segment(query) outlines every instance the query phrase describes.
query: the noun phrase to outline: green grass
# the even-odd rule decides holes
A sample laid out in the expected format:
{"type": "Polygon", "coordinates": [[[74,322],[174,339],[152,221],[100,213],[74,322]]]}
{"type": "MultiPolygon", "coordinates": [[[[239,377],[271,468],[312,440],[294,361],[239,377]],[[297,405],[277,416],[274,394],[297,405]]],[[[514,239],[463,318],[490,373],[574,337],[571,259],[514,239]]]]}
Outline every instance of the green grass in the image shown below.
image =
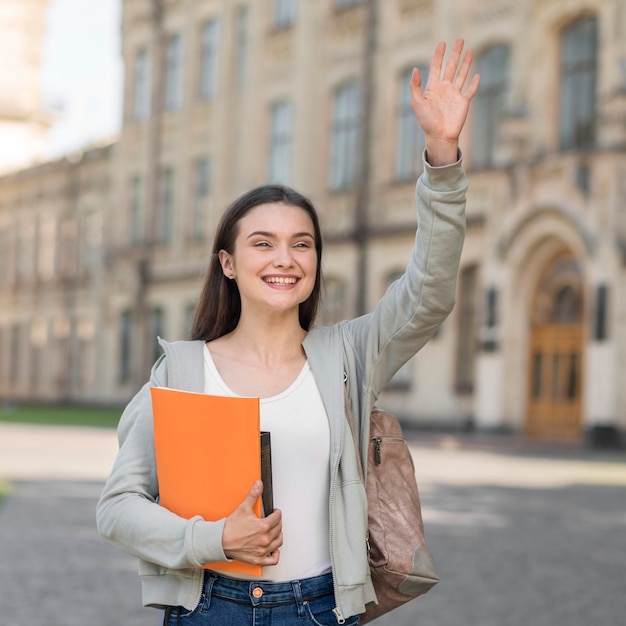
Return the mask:
{"type": "Polygon", "coordinates": [[[6,495],[10,492],[10,487],[7,483],[0,479],[0,506],[2,502],[2,501],[6,495]]]}
{"type": "Polygon", "coordinates": [[[75,407],[69,407],[55,406],[51,407],[39,406],[20,405],[16,407],[0,407],[0,422],[9,422],[35,424],[92,426],[105,427],[116,427],[121,415],[121,410],[75,407]]]}

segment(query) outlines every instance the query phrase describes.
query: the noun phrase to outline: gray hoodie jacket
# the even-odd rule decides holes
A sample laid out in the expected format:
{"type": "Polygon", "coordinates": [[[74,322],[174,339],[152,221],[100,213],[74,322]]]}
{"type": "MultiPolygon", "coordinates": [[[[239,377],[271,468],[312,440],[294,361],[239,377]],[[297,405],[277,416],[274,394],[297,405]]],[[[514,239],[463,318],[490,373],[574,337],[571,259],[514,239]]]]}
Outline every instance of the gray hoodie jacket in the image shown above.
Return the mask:
{"type": "MultiPolygon", "coordinates": [[[[435,169],[425,162],[425,171],[418,181],[416,192],[419,226],[414,247],[405,274],[389,288],[372,313],[329,327],[315,326],[307,333],[303,346],[330,420],[331,445],[330,522],[329,534],[338,624],[364,611],[367,604],[376,601],[369,571],[366,546],[367,508],[365,490],[359,476],[355,442],[346,421],[344,382],[347,386],[362,458],[367,459],[369,416],[378,395],[397,370],[425,344],[453,308],[460,256],[464,238],[466,180],[460,163],[435,169]]],[[[155,463],[150,386],[166,386],[196,392],[204,391],[202,343],[198,341],[168,343],[161,341],[164,353],[153,368],[151,378],[126,407],[118,427],[119,451],[97,507],[98,531],[121,549],[138,557],[144,606],[180,605],[190,610],[200,601],[204,563],[226,559],[220,542],[225,520],[209,523],[198,516],[186,520],[158,505],[158,486],[155,463]]]]}

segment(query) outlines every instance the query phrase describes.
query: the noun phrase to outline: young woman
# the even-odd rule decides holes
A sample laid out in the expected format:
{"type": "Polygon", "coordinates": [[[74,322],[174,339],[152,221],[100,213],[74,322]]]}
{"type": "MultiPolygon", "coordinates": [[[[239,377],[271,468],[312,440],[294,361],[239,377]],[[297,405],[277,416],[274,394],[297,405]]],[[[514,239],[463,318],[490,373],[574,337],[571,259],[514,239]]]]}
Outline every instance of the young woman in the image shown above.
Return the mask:
{"type": "Polygon", "coordinates": [[[426,139],[425,170],[416,187],[419,231],[405,275],[392,285],[371,314],[330,327],[314,326],[321,290],[322,240],[316,212],[308,200],[288,187],[264,186],[246,193],[228,208],[218,229],[204,289],[200,298],[193,329],[194,342],[162,343],[164,354],[153,368],[151,379],[128,405],[119,424],[120,450],[97,507],[98,528],[103,536],[140,559],[144,605],[164,609],[164,624],[243,626],[247,625],[356,624],[366,605],[376,601],[369,573],[366,544],[367,504],[357,465],[356,444],[366,454],[369,415],[379,393],[396,371],[425,344],[453,307],[459,260],[464,237],[465,180],[458,151],[458,138],[480,78],[467,79],[473,55],[458,40],[444,67],[445,43],[435,50],[427,87],[422,91],[420,73],[415,69],[410,84],[414,109],[426,139]],[[259,480],[233,514],[217,522],[180,518],[159,505],[154,453],[150,387],[156,385],[212,394],[260,397],[262,429],[271,431],[275,512],[264,518],[256,518],[252,508],[263,489],[259,480]],[[264,566],[260,578],[225,576],[201,567],[204,563],[234,559],[264,566]],[[361,441],[355,442],[346,423],[345,387],[361,441]]]}

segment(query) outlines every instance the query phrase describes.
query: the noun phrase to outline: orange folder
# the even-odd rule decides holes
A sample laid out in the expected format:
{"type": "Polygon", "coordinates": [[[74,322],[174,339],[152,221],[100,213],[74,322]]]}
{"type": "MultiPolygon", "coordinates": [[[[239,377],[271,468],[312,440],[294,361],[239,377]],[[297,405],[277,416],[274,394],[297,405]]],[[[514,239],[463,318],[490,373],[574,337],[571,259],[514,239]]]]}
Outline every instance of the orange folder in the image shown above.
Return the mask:
{"type": "MultiPolygon", "coordinates": [[[[261,477],[260,424],[259,398],[222,397],[158,387],[151,388],[154,423],[154,437],[157,472],[161,505],[186,519],[198,514],[208,521],[216,521],[230,515],[244,499],[255,481],[261,477]]],[[[208,563],[204,567],[221,571],[257,575],[262,575],[262,567],[236,561],[208,563]]],[[[254,510],[258,517],[262,515],[262,503],[259,497],[254,510]]]]}

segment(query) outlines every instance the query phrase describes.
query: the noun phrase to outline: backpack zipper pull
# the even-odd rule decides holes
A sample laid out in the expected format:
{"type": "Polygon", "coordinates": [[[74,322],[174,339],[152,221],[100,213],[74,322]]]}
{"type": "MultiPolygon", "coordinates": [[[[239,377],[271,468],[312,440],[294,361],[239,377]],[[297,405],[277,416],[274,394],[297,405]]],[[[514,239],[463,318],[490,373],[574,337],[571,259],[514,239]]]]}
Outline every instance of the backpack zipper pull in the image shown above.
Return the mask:
{"type": "Polygon", "coordinates": [[[381,444],[382,440],[381,437],[374,437],[373,439],[375,446],[375,464],[377,465],[381,464],[381,444]]]}

